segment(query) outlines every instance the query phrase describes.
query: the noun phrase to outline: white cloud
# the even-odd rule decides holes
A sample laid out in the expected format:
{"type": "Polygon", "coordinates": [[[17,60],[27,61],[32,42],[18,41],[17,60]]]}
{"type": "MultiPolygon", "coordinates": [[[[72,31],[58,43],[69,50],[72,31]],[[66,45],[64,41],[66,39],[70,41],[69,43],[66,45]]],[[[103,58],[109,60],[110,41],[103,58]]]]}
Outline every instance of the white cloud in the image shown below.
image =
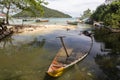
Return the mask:
{"type": "Polygon", "coordinates": [[[45,0],[50,3],[47,5],[47,7],[61,11],[72,16],[76,17],[81,16],[79,15],[83,13],[82,12],[88,9],[88,8],[92,10],[95,10],[97,6],[98,6],[103,3],[104,3],[105,0],[45,0]]]}

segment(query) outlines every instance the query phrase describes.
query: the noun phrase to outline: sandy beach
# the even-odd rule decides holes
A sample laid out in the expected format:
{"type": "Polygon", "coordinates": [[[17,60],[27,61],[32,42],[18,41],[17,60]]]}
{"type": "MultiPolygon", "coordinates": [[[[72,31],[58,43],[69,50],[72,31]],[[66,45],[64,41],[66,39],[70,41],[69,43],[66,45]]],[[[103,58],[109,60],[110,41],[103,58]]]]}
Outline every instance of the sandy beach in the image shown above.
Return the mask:
{"type": "Polygon", "coordinates": [[[76,29],[76,26],[70,25],[37,25],[37,28],[35,25],[31,25],[31,27],[27,27],[23,28],[21,32],[16,34],[23,35],[35,35],[42,34],[40,35],[44,34],[48,34],[56,30],[72,30],[76,29]]]}

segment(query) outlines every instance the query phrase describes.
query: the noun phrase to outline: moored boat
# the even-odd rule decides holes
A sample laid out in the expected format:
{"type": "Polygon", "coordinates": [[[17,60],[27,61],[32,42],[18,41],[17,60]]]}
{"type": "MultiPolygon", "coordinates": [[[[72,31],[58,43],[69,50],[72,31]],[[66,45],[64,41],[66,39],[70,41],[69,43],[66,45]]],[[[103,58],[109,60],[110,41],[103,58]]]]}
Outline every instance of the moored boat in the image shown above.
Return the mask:
{"type": "Polygon", "coordinates": [[[42,20],[38,19],[34,22],[49,22],[49,20],[42,20]]]}
{"type": "Polygon", "coordinates": [[[77,25],[78,23],[78,21],[67,21],[67,24],[73,25],[77,25]]]}
{"type": "Polygon", "coordinates": [[[67,21],[67,24],[73,25],[77,25],[79,23],[83,23],[83,21],[78,19],[79,20],[71,21],[67,21]]]}
{"type": "Polygon", "coordinates": [[[31,19],[23,19],[24,22],[30,21],[34,21],[31,19]]]}

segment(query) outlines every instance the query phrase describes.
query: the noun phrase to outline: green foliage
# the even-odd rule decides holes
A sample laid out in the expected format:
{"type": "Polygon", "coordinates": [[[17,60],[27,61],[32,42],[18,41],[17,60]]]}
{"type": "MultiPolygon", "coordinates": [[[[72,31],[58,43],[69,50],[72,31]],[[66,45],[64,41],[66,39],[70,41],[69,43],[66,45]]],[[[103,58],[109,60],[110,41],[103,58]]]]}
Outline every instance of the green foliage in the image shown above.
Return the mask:
{"type": "Polygon", "coordinates": [[[110,4],[105,5],[105,4],[99,6],[96,10],[92,15],[91,18],[96,21],[102,21],[106,24],[104,25],[111,26],[113,28],[120,28],[120,1],[118,0],[119,1],[115,1],[110,4]]]}
{"type": "Polygon", "coordinates": [[[42,3],[46,4],[47,3],[43,0],[0,0],[0,10],[2,10],[2,12],[6,13],[6,21],[8,25],[10,23],[8,21],[10,13],[14,13],[20,11],[21,10],[30,11],[34,14],[36,14],[34,10],[34,8],[39,11],[40,14],[43,15],[43,10],[41,6],[42,3]],[[5,11],[3,10],[6,9],[5,11]]]}
{"type": "Polygon", "coordinates": [[[107,24],[105,25],[109,25],[113,27],[113,28],[120,27],[120,2],[113,2],[113,3],[109,5],[108,12],[110,13],[107,13],[104,20],[103,21],[107,24]]]}
{"type": "Polygon", "coordinates": [[[102,5],[100,5],[92,15],[91,17],[96,21],[102,21],[103,17],[105,16],[105,12],[108,10],[106,8],[108,7],[104,4],[102,5]]]}
{"type": "Polygon", "coordinates": [[[81,19],[84,19],[90,17],[92,13],[90,9],[88,9],[84,11],[82,17],[81,15],[81,19]]]}
{"type": "MultiPolygon", "coordinates": [[[[49,18],[50,17],[54,17],[65,18],[69,18],[72,17],[68,15],[58,11],[51,9],[48,8],[44,6],[42,6],[42,8],[44,11],[44,15],[42,17],[49,18]]],[[[41,16],[39,12],[39,11],[34,8],[33,9],[36,14],[35,16],[33,13],[32,13],[28,11],[24,11],[24,10],[21,12],[13,16],[16,17],[41,17],[41,16]]]]}
{"type": "Polygon", "coordinates": [[[120,33],[111,33],[111,35],[107,29],[102,29],[100,30],[95,30],[95,33],[94,31],[95,35],[94,36],[97,42],[104,42],[106,48],[108,49],[112,49],[112,54],[118,54],[118,51],[120,54],[120,45],[119,47],[120,43],[120,33]]]}

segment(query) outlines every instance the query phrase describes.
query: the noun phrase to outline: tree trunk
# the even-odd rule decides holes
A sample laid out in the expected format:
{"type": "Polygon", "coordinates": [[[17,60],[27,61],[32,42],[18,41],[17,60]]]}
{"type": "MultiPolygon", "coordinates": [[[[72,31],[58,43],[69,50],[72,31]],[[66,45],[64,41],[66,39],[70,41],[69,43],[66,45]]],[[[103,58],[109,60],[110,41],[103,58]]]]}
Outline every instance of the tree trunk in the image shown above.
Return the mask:
{"type": "Polygon", "coordinates": [[[6,24],[9,25],[9,7],[6,14],[6,24]]]}
{"type": "Polygon", "coordinates": [[[10,2],[7,7],[6,19],[6,24],[9,25],[9,14],[10,6],[10,2]]]}

